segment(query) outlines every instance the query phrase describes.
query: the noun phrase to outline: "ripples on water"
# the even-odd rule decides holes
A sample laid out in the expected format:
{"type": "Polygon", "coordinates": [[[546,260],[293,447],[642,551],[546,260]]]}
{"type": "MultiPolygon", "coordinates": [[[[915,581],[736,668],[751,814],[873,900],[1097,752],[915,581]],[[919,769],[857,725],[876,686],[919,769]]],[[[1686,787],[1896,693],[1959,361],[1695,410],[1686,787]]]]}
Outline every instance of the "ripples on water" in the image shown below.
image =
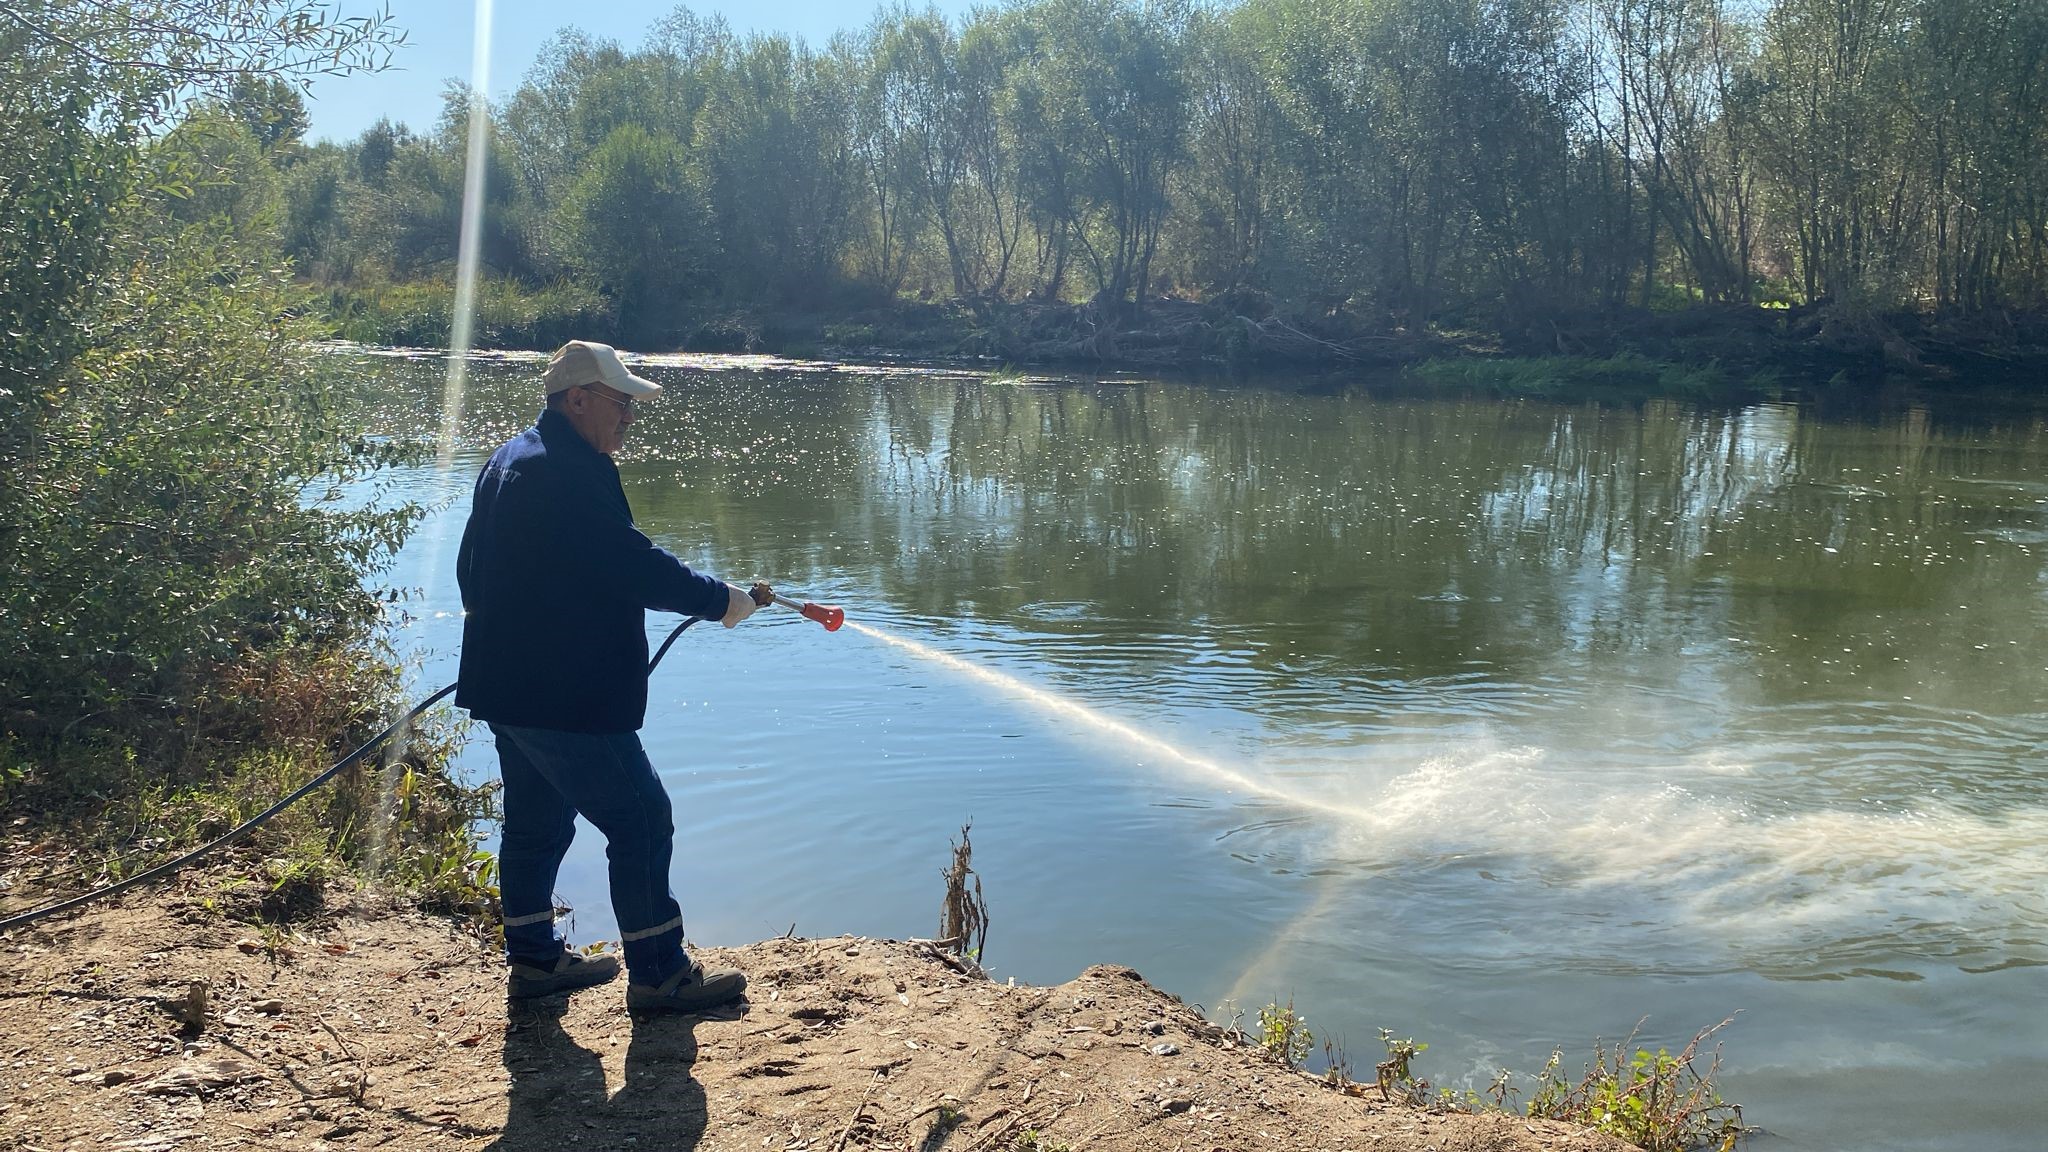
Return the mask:
{"type": "MultiPolygon", "coordinates": [[[[926,933],[944,836],[971,815],[998,925],[991,958],[1027,979],[1058,980],[1090,961],[1120,959],[1203,1003],[1297,997],[1357,1039],[1381,1024],[1420,1034],[1483,1084],[1489,1060],[1533,1069],[1554,1045],[1622,1034],[1646,1011],[1660,1044],[1742,1008],[1730,1092],[1793,1147],[2026,1147],[2048,1113],[1900,1105],[1933,1069],[1992,1069],[2007,1084],[2048,1073],[2048,786],[2039,769],[2048,731],[2048,430],[2037,416],[1960,423],[1920,409],[1834,420],[1784,405],[1724,414],[1656,403],[1625,409],[1434,399],[1325,398],[1103,381],[1020,388],[957,372],[676,356],[642,362],[670,390],[637,426],[621,462],[643,528],[696,563],[846,604],[850,627],[834,636],[766,613],[734,635],[693,633],[656,679],[647,742],[678,796],[684,902],[700,939],[749,938],[776,931],[926,933]]],[[[458,472],[534,416],[533,357],[475,369],[458,472]]],[[[393,431],[435,426],[433,370],[397,359],[381,372],[393,431]]],[[[427,588],[417,636],[446,665],[455,628],[448,574],[399,568],[398,580],[427,588]]],[[[566,884],[585,934],[607,931],[597,844],[581,843],[566,884]]],[[[434,520],[409,556],[460,529],[459,508],[434,520]]],[[[461,476],[419,481],[459,495],[461,476]]]]}

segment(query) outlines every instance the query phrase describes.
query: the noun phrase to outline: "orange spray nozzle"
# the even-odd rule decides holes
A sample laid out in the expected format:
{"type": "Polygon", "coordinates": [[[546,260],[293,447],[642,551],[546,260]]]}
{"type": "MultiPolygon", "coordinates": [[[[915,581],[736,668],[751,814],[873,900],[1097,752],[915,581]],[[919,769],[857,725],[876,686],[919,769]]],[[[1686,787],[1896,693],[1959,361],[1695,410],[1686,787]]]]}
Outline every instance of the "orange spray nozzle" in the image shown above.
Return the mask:
{"type": "Polygon", "coordinates": [[[820,624],[828,631],[836,631],[844,624],[844,610],[838,606],[824,605],[806,601],[801,603],[778,594],[774,596],[774,602],[797,611],[803,616],[820,624]]]}

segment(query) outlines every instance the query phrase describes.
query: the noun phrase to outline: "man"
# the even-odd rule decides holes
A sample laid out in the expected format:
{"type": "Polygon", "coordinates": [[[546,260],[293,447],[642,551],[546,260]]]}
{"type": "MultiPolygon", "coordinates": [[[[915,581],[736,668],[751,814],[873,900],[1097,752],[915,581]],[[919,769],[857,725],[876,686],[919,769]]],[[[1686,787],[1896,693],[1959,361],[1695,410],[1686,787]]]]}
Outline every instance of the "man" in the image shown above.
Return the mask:
{"type": "Polygon", "coordinates": [[[542,996],[610,981],[619,971],[616,958],[575,954],[553,933],[553,888],[579,812],[606,837],[611,897],[629,971],[628,1006],[637,1011],[697,1011],[739,998],[746,984],[739,971],[705,971],[684,952],[681,912],[668,884],[674,830],[670,802],[639,741],[648,690],[645,609],[684,613],[736,626],[769,598],[767,585],[756,585],[752,594],[691,569],[637,530],[611,455],[621,447],[638,403],[659,393],[660,386],[630,373],[608,345],[573,340],[554,353],[545,375],[546,405],[537,422],[494,452],[477,480],[458,559],[458,579],[466,612],[456,702],[491,727],[499,754],[504,787],[500,879],[512,997],[542,996]]]}

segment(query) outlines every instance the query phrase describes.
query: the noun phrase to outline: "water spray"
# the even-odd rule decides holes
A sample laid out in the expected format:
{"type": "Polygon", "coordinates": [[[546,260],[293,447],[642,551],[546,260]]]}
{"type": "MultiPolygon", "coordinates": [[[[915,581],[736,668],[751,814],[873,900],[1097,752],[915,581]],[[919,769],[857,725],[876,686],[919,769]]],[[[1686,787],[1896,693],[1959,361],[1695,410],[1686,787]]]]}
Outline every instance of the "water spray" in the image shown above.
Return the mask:
{"type": "Polygon", "coordinates": [[[918,642],[856,622],[854,631],[908,652],[922,660],[942,666],[1046,713],[1077,721],[1088,730],[1154,756],[1161,765],[1247,795],[1260,797],[1367,827],[1382,827],[1385,817],[1371,808],[1320,798],[1251,775],[1208,757],[1198,755],[1104,712],[1059,693],[918,642]]]}

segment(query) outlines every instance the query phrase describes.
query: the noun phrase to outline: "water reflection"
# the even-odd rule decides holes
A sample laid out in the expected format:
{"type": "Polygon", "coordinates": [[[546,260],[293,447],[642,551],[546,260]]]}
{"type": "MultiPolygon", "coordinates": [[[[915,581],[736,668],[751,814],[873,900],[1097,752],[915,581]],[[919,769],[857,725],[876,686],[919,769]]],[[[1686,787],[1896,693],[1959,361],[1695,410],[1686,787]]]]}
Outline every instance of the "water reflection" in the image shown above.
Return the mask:
{"type": "MultiPolygon", "coordinates": [[[[1470,400],[1392,400],[1120,385],[1043,387],[839,375],[669,370],[665,399],[641,423],[622,463],[642,523],[728,572],[851,591],[943,628],[972,623],[1004,639],[986,658],[1047,678],[1053,687],[1147,711],[1225,710],[1239,717],[1238,749],[1322,804],[1383,805],[1387,795],[1440,795],[1480,818],[1405,812],[1397,823],[1450,848],[1505,850],[1522,838],[1563,838],[1572,874],[1626,867],[1605,845],[1689,874],[1687,899],[1725,906],[1777,869],[1776,893],[1797,903],[1801,875],[1847,877],[1914,836],[2016,847],[2038,832],[2043,788],[2023,766],[2043,737],[2044,564],[2048,519],[2041,421],[1988,435],[1943,430],[1921,409],[1862,424],[1822,423],[1782,404],[1728,412],[1657,403],[1626,409],[1470,400]],[[1548,804],[1594,812],[1631,804],[1644,837],[1602,815],[1575,827],[1548,804]],[[1485,797],[1533,797],[1546,807],[1533,824],[1485,797]],[[1714,844],[1766,833],[1775,846],[1762,857],[1714,844]],[[1718,855],[1740,880],[1715,881],[1718,855]]],[[[465,437],[484,446],[530,417],[524,372],[499,372],[465,437]]]]}
{"type": "MultiPolygon", "coordinates": [[[[968,378],[695,363],[648,367],[669,389],[638,425],[621,465],[643,527],[685,555],[735,579],[756,575],[847,606],[852,620],[997,674],[979,679],[848,629],[828,643],[801,621],[742,643],[695,636],[659,680],[648,740],[673,772],[695,858],[723,880],[685,904],[715,931],[926,931],[928,852],[970,814],[1007,890],[1004,961],[1027,978],[1064,978],[1083,962],[1121,958],[1196,998],[1324,992],[1342,1002],[1367,978],[1407,1004],[1455,1003],[1429,1019],[1453,1039],[1527,1027],[1530,1066],[1617,1003],[1628,1019],[1668,999],[1685,1029],[1748,1006],[1790,1047],[1826,1023],[1848,1053],[1890,1034],[1955,1031],[1954,1057],[2037,1067],[2048,945],[2048,786],[2037,769],[2048,731],[2048,427],[2037,412],[1968,420],[1931,408],[1839,415],[1775,404],[1735,411],[1247,392],[1132,384],[1002,385],[968,378]],[[1111,725],[1028,704],[1031,690],[1088,707],[1111,725]],[[743,701],[758,680],[794,702],[767,715],[743,701]],[[1990,1021],[1973,997],[2009,998],[1990,1021]]],[[[462,436],[473,453],[532,419],[534,367],[476,370],[462,436]]],[[[430,426],[433,373],[399,362],[380,369],[394,431],[430,426]]],[[[1886,1132],[1885,1123],[1831,1115],[1828,1132],[1886,1132]]],[[[2025,1146],[2017,1129],[1975,1133],[1981,1146],[2025,1146]]],[[[1803,1082],[1803,1101],[1852,1088],[1843,1081],[1803,1082]]]]}

